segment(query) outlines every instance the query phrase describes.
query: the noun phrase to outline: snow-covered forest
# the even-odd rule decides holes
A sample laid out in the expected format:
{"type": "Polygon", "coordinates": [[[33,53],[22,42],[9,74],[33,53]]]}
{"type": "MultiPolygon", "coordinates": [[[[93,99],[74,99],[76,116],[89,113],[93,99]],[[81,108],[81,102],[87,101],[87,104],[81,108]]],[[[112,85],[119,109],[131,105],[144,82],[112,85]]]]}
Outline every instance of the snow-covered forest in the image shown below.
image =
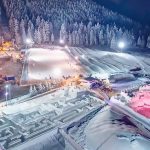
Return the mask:
{"type": "Polygon", "coordinates": [[[21,44],[25,43],[26,38],[30,38],[34,43],[38,44],[51,43],[51,44],[58,43],[59,40],[62,40],[66,43],[71,46],[90,46],[97,45],[114,47],[117,40],[124,40],[129,46],[150,47],[150,37],[144,35],[144,30],[140,24],[128,18],[117,13],[111,11],[97,4],[91,0],[74,0],[76,1],[68,0],[8,0],[10,1],[3,0],[3,4],[5,8],[7,16],[9,20],[9,27],[12,37],[17,44],[21,44]]]}

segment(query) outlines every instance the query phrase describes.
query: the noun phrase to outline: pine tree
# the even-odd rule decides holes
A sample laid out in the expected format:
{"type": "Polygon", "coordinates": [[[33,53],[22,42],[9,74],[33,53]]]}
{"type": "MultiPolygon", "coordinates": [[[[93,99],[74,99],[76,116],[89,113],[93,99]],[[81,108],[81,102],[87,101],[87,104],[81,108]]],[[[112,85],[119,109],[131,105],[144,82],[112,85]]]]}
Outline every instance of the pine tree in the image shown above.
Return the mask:
{"type": "Polygon", "coordinates": [[[12,14],[9,20],[9,29],[13,38],[15,36],[14,25],[14,16],[12,14]]]}
{"type": "Polygon", "coordinates": [[[114,35],[111,40],[110,48],[113,49],[117,48],[116,47],[116,39],[115,35],[114,35]]]}
{"type": "Polygon", "coordinates": [[[142,40],[140,36],[139,37],[137,43],[137,44],[140,48],[142,45],[142,40]]]}
{"type": "Polygon", "coordinates": [[[42,36],[40,30],[40,28],[38,28],[37,33],[37,43],[40,44],[41,44],[42,40],[42,36]]]}
{"type": "Polygon", "coordinates": [[[36,18],[36,27],[39,27],[41,20],[39,16],[36,18]]]}
{"type": "Polygon", "coordinates": [[[94,43],[94,31],[95,30],[91,29],[90,34],[90,45],[93,45],[94,43]]]}
{"type": "Polygon", "coordinates": [[[79,33],[77,31],[76,38],[76,45],[79,45],[80,44],[79,33]]]}
{"type": "Polygon", "coordinates": [[[19,23],[17,19],[14,19],[14,23],[15,37],[15,41],[17,45],[21,44],[21,37],[19,31],[19,23]]]}
{"type": "Polygon", "coordinates": [[[96,33],[96,29],[95,26],[93,32],[94,30],[94,45],[97,45],[97,38],[96,33]]]}
{"type": "Polygon", "coordinates": [[[61,27],[60,34],[60,40],[63,40],[65,43],[66,41],[68,34],[67,36],[66,25],[64,22],[61,27]]]}
{"type": "Polygon", "coordinates": [[[85,38],[85,45],[88,46],[89,45],[88,34],[89,33],[86,33],[85,38]]]}
{"type": "Polygon", "coordinates": [[[118,39],[122,39],[122,36],[123,34],[121,27],[117,33],[117,37],[118,39]]]}
{"type": "Polygon", "coordinates": [[[54,44],[55,38],[53,32],[51,35],[51,43],[54,44]]]}
{"type": "Polygon", "coordinates": [[[22,42],[25,43],[26,43],[26,38],[27,38],[25,30],[25,24],[23,19],[22,18],[20,25],[20,29],[22,37],[22,42]]]}
{"type": "Polygon", "coordinates": [[[142,36],[141,43],[141,47],[144,48],[146,44],[144,37],[145,36],[142,36]]]}
{"type": "Polygon", "coordinates": [[[44,41],[49,42],[50,40],[50,27],[48,22],[45,22],[45,30],[46,40],[44,41]]]}
{"type": "Polygon", "coordinates": [[[75,31],[73,31],[72,34],[72,45],[76,45],[76,38],[75,31]]]}
{"type": "Polygon", "coordinates": [[[34,26],[32,22],[31,21],[30,19],[28,23],[27,37],[33,41],[34,33],[34,26]]]}
{"type": "Polygon", "coordinates": [[[69,41],[68,41],[70,46],[72,46],[72,35],[73,34],[69,33],[69,41]]]}
{"type": "Polygon", "coordinates": [[[150,48],[150,34],[147,39],[147,48],[150,48]]]}
{"type": "Polygon", "coordinates": [[[99,43],[102,47],[104,44],[104,39],[103,30],[101,30],[99,34],[99,43]]]}
{"type": "Polygon", "coordinates": [[[42,31],[42,39],[43,43],[45,43],[47,39],[46,31],[45,30],[45,26],[43,26],[42,31]]]}
{"type": "Polygon", "coordinates": [[[28,38],[32,41],[33,41],[32,30],[29,26],[28,28],[27,33],[27,38],[28,38]]]}

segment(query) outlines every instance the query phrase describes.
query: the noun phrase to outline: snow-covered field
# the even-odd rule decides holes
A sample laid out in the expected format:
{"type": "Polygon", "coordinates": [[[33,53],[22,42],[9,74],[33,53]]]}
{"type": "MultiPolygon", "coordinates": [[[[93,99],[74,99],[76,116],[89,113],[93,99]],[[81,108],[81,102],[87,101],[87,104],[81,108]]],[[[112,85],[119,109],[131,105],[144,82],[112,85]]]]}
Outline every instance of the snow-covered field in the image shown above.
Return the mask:
{"type": "MultiPolygon", "coordinates": [[[[18,150],[34,149],[39,150],[49,150],[50,148],[58,150],[66,148],[68,145],[63,141],[65,138],[61,136],[61,143],[54,133],[54,129],[58,129],[58,127],[67,126],[73,122],[75,126],[75,121],[78,121],[78,126],[69,128],[68,133],[71,138],[75,140],[75,143],[80,145],[83,149],[92,150],[101,150],[110,149],[110,144],[112,149],[124,149],[138,150],[147,150],[150,145],[150,141],[142,135],[140,130],[129,122],[124,120],[124,116],[115,114],[111,111],[109,106],[101,110],[98,115],[92,115],[93,119],[80,123],[80,119],[87,116],[88,113],[98,108],[103,107],[104,103],[94,95],[86,91],[80,87],[72,86],[68,87],[64,87],[58,90],[54,93],[35,98],[29,101],[11,106],[1,110],[1,114],[5,114],[5,116],[0,118],[0,131],[2,131],[5,125],[4,136],[0,136],[0,144],[7,148],[14,147],[18,150]],[[11,141],[7,142],[7,136],[11,136],[11,141]],[[28,144],[21,144],[25,141],[28,141],[28,144]],[[9,120],[11,120],[11,125],[9,120]]],[[[64,76],[73,76],[81,74],[85,74],[103,78],[107,78],[111,73],[118,72],[126,72],[135,67],[140,66],[144,73],[150,73],[150,57],[130,54],[102,51],[96,49],[80,48],[73,47],[69,48],[54,47],[49,49],[37,48],[29,49],[26,55],[26,60],[22,74],[22,83],[28,83],[32,81],[41,81],[47,79],[60,79],[64,76]]],[[[124,88],[131,86],[135,84],[139,86],[142,82],[141,80],[137,80],[134,82],[130,82],[125,85],[120,84],[119,88],[123,87],[124,88]]]]}
{"type": "Polygon", "coordinates": [[[74,47],[70,48],[53,47],[53,48],[46,49],[40,48],[33,48],[28,50],[27,56],[27,60],[22,76],[22,81],[28,81],[43,80],[48,79],[51,77],[56,79],[61,78],[64,76],[72,75],[72,76],[83,73],[84,74],[91,74],[94,76],[105,78],[109,76],[109,74],[116,72],[128,72],[130,68],[131,69],[135,67],[141,67],[144,73],[150,73],[150,57],[147,55],[132,54],[122,53],[112,52],[102,51],[97,49],[79,48],[74,47]]]}
{"type": "Polygon", "coordinates": [[[56,47],[54,48],[49,49],[37,48],[32,48],[28,50],[26,57],[26,62],[25,67],[23,71],[22,78],[21,80],[24,81],[30,81],[28,82],[36,81],[49,80],[50,78],[55,79],[61,79],[64,75],[65,77],[70,76],[76,76],[76,75],[81,73],[81,67],[78,65],[77,64],[75,59],[69,56],[67,52],[65,51],[60,47],[56,47]]]}

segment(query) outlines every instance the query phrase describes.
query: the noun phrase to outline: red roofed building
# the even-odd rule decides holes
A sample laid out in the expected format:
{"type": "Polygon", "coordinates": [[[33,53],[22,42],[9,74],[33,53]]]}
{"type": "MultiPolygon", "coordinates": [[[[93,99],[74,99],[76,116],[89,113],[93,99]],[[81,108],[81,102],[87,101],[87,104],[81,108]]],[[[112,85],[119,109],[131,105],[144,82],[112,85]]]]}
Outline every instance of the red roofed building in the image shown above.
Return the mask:
{"type": "Polygon", "coordinates": [[[142,115],[143,115],[148,118],[150,118],[150,85],[147,85],[142,87],[139,89],[139,93],[138,91],[135,96],[131,99],[130,106],[133,110],[134,108],[134,110],[142,115]]]}

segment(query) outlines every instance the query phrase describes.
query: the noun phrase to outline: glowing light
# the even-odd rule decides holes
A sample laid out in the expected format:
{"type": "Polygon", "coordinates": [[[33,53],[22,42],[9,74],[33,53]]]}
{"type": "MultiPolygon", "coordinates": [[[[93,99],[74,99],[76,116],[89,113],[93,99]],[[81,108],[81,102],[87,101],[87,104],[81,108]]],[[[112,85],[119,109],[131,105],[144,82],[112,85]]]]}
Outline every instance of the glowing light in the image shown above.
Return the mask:
{"type": "Polygon", "coordinates": [[[62,74],[62,70],[60,68],[56,68],[53,70],[53,74],[56,76],[60,76],[62,74]]]}
{"type": "Polygon", "coordinates": [[[75,59],[78,60],[79,59],[78,56],[75,56],[75,59]]]}
{"type": "Polygon", "coordinates": [[[82,55],[83,60],[85,57],[85,55],[82,55]]]}
{"type": "Polygon", "coordinates": [[[125,47],[125,43],[122,41],[121,40],[118,44],[118,47],[122,49],[125,47]]]}
{"type": "Polygon", "coordinates": [[[6,92],[5,95],[6,97],[8,94],[8,92],[6,92]]]}
{"type": "Polygon", "coordinates": [[[32,42],[32,40],[28,38],[27,40],[26,38],[26,43],[29,44],[33,43],[32,42]]]}
{"type": "Polygon", "coordinates": [[[6,85],[5,88],[8,88],[8,85],[6,85]]]}
{"type": "Polygon", "coordinates": [[[65,45],[65,49],[68,49],[68,47],[69,46],[65,45]]]}
{"type": "Polygon", "coordinates": [[[64,40],[60,39],[60,44],[64,44],[64,40]]]}
{"type": "Polygon", "coordinates": [[[99,77],[103,79],[108,79],[109,75],[106,73],[101,73],[100,75],[99,73],[99,77]]]}

